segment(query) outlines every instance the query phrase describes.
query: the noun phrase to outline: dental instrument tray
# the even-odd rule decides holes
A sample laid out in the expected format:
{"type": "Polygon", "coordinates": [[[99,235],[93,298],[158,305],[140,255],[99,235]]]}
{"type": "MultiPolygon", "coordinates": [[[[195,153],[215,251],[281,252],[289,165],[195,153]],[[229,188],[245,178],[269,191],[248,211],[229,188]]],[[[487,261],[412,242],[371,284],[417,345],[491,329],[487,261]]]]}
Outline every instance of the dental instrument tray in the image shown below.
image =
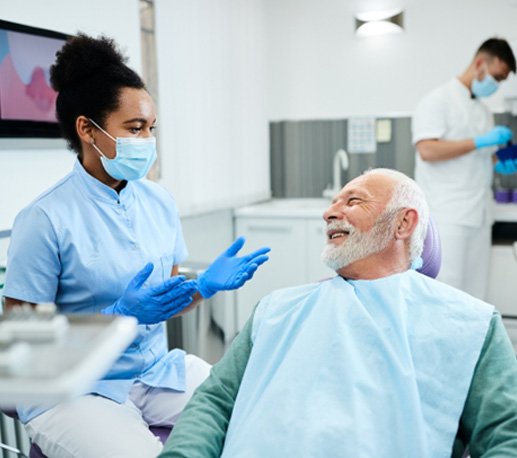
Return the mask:
{"type": "Polygon", "coordinates": [[[34,308],[28,304],[14,307],[5,314],[0,321],[0,341],[4,342],[9,341],[41,342],[48,341],[53,341],[61,338],[67,331],[69,326],[67,318],[63,315],[56,314],[56,308],[54,304],[39,304],[34,308]]]}

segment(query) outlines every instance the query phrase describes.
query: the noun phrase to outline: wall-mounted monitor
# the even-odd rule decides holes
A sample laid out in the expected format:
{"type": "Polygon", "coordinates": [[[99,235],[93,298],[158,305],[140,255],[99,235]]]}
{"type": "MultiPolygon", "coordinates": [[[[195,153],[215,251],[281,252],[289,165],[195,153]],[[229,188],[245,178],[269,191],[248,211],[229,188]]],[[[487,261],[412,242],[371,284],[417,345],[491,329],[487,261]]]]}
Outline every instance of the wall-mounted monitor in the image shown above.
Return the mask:
{"type": "Polygon", "coordinates": [[[49,70],[55,59],[56,52],[62,47],[68,36],[62,33],[0,20],[0,137],[39,137],[47,138],[60,137],[60,132],[55,113],[56,92],[51,88],[49,80],[49,70]]]}

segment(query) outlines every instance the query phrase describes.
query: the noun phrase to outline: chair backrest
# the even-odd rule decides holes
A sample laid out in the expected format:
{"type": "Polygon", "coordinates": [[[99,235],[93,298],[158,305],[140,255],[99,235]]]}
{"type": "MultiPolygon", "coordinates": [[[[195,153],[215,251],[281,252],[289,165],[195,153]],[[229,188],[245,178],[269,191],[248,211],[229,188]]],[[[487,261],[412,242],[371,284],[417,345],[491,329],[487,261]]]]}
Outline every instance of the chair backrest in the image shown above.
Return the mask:
{"type": "Polygon", "coordinates": [[[422,254],[421,256],[423,263],[421,268],[417,269],[419,272],[432,278],[436,278],[439,272],[441,265],[441,245],[438,230],[435,222],[430,218],[427,231],[422,254]]]}

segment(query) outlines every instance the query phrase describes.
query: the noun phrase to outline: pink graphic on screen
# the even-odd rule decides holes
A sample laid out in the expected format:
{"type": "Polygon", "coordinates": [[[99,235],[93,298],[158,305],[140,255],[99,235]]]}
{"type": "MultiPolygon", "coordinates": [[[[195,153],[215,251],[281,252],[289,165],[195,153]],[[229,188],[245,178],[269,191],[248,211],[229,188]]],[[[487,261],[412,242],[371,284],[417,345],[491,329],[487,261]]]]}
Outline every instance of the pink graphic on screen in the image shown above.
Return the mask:
{"type": "Polygon", "coordinates": [[[49,69],[55,59],[55,54],[63,46],[63,40],[26,34],[18,32],[2,31],[0,39],[5,40],[2,47],[4,52],[0,54],[0,118],[10,120],[22,120],[55,122],[55,101],[58,94],[50,87],[49,76],[49,69]]]}

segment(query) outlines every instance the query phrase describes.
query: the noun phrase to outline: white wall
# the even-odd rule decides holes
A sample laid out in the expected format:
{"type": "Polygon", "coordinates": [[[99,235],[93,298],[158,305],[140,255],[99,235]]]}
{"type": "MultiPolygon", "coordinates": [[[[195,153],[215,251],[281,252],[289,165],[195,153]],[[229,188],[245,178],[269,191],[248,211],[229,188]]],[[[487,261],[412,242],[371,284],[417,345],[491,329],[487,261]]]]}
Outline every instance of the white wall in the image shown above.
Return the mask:
{"type": "MultiPolygon", "coordinates": [[[[129,63],[135,70],[140,71],[141,52],[140,48],[138,0],[90,0],[83,2],[64,0],[25,0],[21,2],[6,0],[0,0],[0,19],[72,34],[81,31],[94,35],[104,33],[114,38],[129,58],[129,63]]],[[[2,139],[0,143],[0,230],[10,228],[15,215],[20,209],[70,170],[74,160],[74,155],[67,151],[63,141],[20,140],[2,139]]]]}
{"type": "MultiPolygon", "coordinates": [[[[398,35],[364,38],[355,37],[353,16],[355,0],[264,0],[267,27],[268,109],[270,120],[338,118],[361,115],[396,114],[407,115],[412,112],[421,96],[435,86],[464,70],[469,63],[477,47],[487,38],[496,34],[517,43],[517,2],[513,0],[404,0],[406,31],[398,35]]],[[[492,109],[499,111],[503,109],[501,94],[496,94],[490,102],[492,109]]]]}
{"type": "MultiPolygon", "coordinates": [[[[408,0],[406,8],[406,33],[396,36],[360,40],[353,34],[353,0],[156,0],[159,63],[160,151],[162,157],[163,183],[177,197],[183,216],[223,208],[265,197],[269,188],[268,119],[340,118],[352,115],[393,113],[410,114],[421,96],[435,85],[464,70],[479,42],[496,33],[517,42],[517,2],[513,0],[408,0]]],[[[103,32],[115,38],[130,57],[130,65],[139,71],[140,59],[138,0],[72,2],[68,0],[24,0],[22,5],[11,0],[0,0],[0,18],[74,34],[79,29],[94,35],[103,32]]],[[[35,142],[0,140],[0,230],[9,227],[18,210],[69,170],[74,159],[61,142],[35,142]]],[[[493,108],[499,111],[502,107],[500,94],[494,97],[493,108]]]]}
{"type": "Polygon", "coordinates": [[[158,121],[162,155],[162,184],[173,192],[178,202],[181,213],[185,215],[231,207],[266,198],[270,196],[268,124],[266,109],[265,75],[267,70],[264,53],[265,43],[262,0],[156,0],[156,23],[160,113],[158,121]]]}

